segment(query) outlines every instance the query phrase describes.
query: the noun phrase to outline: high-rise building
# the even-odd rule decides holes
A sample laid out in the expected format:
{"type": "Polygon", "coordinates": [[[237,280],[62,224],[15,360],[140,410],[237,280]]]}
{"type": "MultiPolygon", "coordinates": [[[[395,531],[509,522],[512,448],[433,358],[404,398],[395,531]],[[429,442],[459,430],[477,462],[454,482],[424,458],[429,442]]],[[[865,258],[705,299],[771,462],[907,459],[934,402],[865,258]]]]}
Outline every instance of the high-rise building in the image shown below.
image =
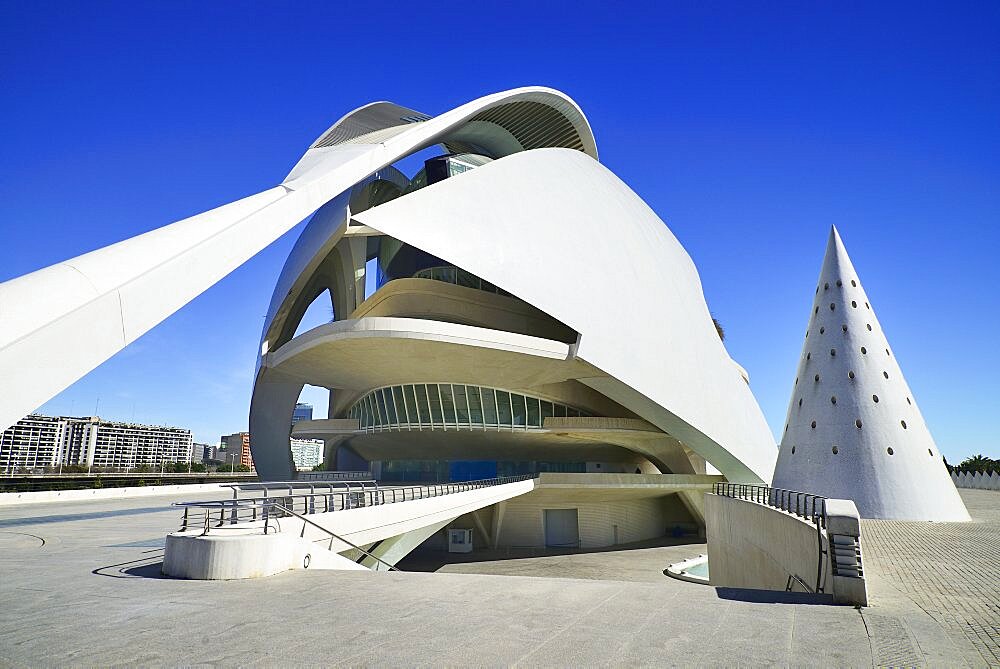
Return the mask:
{"type": "Polygon", "coordinates": [[[291,421],[293,424],[301,420],[312,420],[313,413],[313,409],[312,405],[304,403],[296,403],[295,407],[293,411],[291,421]]]}
{"type": "Polygon", "coordinates": [[[250,448],[250,436],[249,432],[240,432],[229,435],[225,435],[221,437],[221,441],[224,445],[225,451],[226,464],[230,464],[237,461],[237,458],[233,455],[238,453],[238,464],[248,467],[252,472],[255,468],[250,448]]]}
{"type": "Polygon", "coordinates": [[[105,421],[97,417],[52,417],[32,414],[24,418],[3,432],[0,442],[0,470],[6,473],[63,465],[82,465],[90,467],[125,470],[143,466],[156,467],[165,462],[187,462],[191,459],[192,437],[190,430],[180,428],[105,421]]]}

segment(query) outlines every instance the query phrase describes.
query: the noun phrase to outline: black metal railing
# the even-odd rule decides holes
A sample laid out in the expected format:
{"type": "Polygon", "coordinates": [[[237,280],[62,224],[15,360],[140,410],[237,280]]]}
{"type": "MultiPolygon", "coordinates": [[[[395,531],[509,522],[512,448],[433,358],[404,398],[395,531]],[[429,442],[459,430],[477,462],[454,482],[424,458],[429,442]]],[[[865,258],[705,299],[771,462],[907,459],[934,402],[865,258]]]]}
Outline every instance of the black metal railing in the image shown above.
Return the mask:
{"type": "Polygon", "coordinates": [[[827,527],[826,506],[826,498],[818,495],[761,485],[718,482],[714,484],[713,492],[717,495],[748,501],[768,506],[794,515],[815,525],[817,540],[817,564],[815,585],[812,589],[797,575],[790,575],[785,590],[791,590],[793,578],[808,592],[821,593],[825,591],[824,562],[827,552],[823,547],[823,532],[827,527]]]}
{"type": "Polygon", "coordinates": [[[817,524],[821,528],[826,529],[826,498],[815,494],[776,488],[770,486],[734,483],[718,482],[714,486],[713,492],[717,495],[750,501],[776,508],[817,524]]]}
{"type": "Polygon", "coordinates": [[[274,520],[289,515],[311,515],[429,498],[537,478],[538,474],[526,474],[516,476],[461,482],[382,488],[372,481],[336,482],[283,482],[234,486],[234,498],[229,500],[179,502],[174,505],[183,508],[180,531],[199,530],[206,534],[214,529],[238,529],[256,521],[263,521],[263,531],[267,534],[274,520]],[[260,496],[239,496],[248,494],[260,493],[260,496]]]}

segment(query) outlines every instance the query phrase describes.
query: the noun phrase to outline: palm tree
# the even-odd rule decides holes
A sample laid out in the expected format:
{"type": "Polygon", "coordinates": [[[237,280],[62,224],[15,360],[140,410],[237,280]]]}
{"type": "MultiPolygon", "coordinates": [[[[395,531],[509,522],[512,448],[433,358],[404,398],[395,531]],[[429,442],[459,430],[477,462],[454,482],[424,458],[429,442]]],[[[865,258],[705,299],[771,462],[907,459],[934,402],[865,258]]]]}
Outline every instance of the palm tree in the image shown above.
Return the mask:
{"type": "Polygon", "coordinates": [[[723,327],[719,321],[713,316],[712,320],[719,337],[723,342],[725,339],[725,332],[723,327]]]}

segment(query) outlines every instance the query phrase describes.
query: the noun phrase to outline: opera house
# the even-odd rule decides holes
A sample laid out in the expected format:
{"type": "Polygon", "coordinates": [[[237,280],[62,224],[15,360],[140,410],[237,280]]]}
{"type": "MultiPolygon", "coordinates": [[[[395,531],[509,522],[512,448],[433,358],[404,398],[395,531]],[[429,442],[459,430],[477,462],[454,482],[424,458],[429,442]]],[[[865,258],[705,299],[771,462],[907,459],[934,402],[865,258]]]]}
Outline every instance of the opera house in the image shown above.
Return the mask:
{"type": "Polygon", "coordinates": [[[329,419],[296,422],[291,436],[325,440],[328,469],[368,468],[385,482],[452,481],[543,473],[534,491],[472,519],[495,545],[605,545],[703,529],[702,496],[720,476],[706,475],[707,463],[730,481],[770,482],[776,455],[774,441],[748,385],[747,374],[729,356],[708,310],[694,263],[668,228],[632,190],[599,162],[595,139],[581,110],[565,95],[545,88],[525,88],[485,97],[434,118],[390,103],[373,103],[347,114],[314,142],[282,184],[293,193],[310,192],[319,208],[300,235],[275,287],[262,336],[250,417],[252,452],[263,479],[286,480],[294,474],[288,446],[291,415],[304,383],[330,389],[329,419]],[[332,308],[333,321],[294,336],[304,313],[316,299],[332,308]],[[417,153],[424,163],[410,178],[393,164],[417,153]]]}

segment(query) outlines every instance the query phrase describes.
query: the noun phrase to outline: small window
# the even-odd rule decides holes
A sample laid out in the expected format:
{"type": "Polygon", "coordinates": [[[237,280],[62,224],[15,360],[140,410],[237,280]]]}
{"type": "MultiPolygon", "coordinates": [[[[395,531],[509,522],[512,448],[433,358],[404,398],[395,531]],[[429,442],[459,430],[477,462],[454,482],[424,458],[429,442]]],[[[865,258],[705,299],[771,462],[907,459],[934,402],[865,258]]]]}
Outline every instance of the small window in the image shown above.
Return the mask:
{"type": "Polygon", "coordinates": [[[820,378],[819,374],[816,374],[814,377],[814,381],[817,382],[819,382],[820,378]]]}
{"type": "Polygon", "coordinates": [[[888,380],[889,376],[887,372],[888,371],[883,371],[883,374],[884,378],[888,380]]]}
{"type": "Polygon", "coordinates": [[[814,429],[816,428],[817,424],[817,423],[815,420],[811,422],[811,428],[814,429]]]}
{"type": "Polygon", "coordinates": [[[801,398],[799,398],[798,402],[798,406],[801,407],[803,402],[803,399],[801,398]]]}
{"type": "Polygon", "coordinates": [[[820,329],[820,333],[821,335],[825,333],[825,327],[821,327],[820,329]]]}
{"type": "Polygon", "coordinates": [[[811,358],[811,352],[806,354],[806,360],[810,360],[811,358]]]}
{"type": "Polygon", "coordinates": [[[875,394],[873,394],[872,398],[874,403],[878,403],[879,401],[879,399],[877,395],[875,394]]]}
{"type": "Polygon", "coordinates": [[[524,396],[517,394],[511,394],[511,398],[513,415],[513,425],[520,426],[526,426],[526,399],[524,396]]]}
{"type": "Polygon", "coordinates": [[[829,307],[831,311],[835,310],[835,303],[830,303],[829,307]]]}
{"type": "Polygon", "coordinates": [[[835,455],[839,453],[839,450],[837,446],[835,445],[833,446],[832,447],[832,453],[835,455]]]}
{"type": "Polygon", "coordinates": [[[791,448],[791,453],[794,454],[796,449],[797,448],[793,445],[791,448]]]}
{"type": "Polygon", "coordinates": [[[853,380],[855,378],[855,374],[853,371],[849,371],[849,375],[848,373],[849,378],[853,380]]]}
{"type": "Polygon", "coordinates": [[[818,314],[818,305],[814,310],[814,314],[818,314]]]}
{"type": "Polygon", "coordinates": [[[912,401],[911,400],[907,395],[906,400],[909,405],[912,405],[912,401]]]}
{"type": "Polygon", "coordinates": [[[851,282],[851,283],[853,287],[857,287],[857,285],[856,281],[852,279],[851,282]]]}
{"type": "Polygon", "coordinates": [[[824,283],[823,287],[824,291],[828,290],[829,286],[829,283],[824,283]]]}
{"type": "Polygon", "coordinates": [[[836,282],[837,287],[842,287],[842,281],[838,279],[836,282]]]}
{"type": "Polygon", "coordinates": [[[862,346],[860,349],[860,350],[862,354],[866,354],[867,352],[866,348],[862,346]]]}
{"type": "Polygon", "coordinates": [[[907,425],[905,421],[906,420],[901,420],[901,427],[902,425],[903,429],[907,429],[907,425]]]}
{"type": "Polygon", "coordinates": [[[473,386],[467,386],[467,398],[469,406],[470,416],[470,420],[473,425],[483,424],[484,420],[480,394],[480,388],[473,386]]]}
{"type": "Polygon", "coordinates": [[[928,449],[928,452],[929,456],[933,457],[933,453],[931,449],[928,449]]]}
{"type": "Polygon", "coordinates": [[[409,417],[409,422],[412,424],[418,424],[420,421],[420,417],[418,413],[418,409],[413,385],[403,385],[404,404],[407,408],[409,417]]]}
{"type": "Polygon", "coordinates": [[[541,427],[539,400],[536,398],[526,397],[527,411],[527,425],[534,427],[541,427]]]}
{"type": "Polygon", "coordinates": [[[439,392],[439,386],[436,384],[426,384],[427,393],[430,406],[430,414],[434,423],[440,426],[444,426],[444,418],[442,412],[442,401],[439,392]]]}
{"type": "MultiPolygon", "coordinates": [[[[453,384],[452,388],[454,396],[456,412],[459,424],[468,425],[470,421],[469,416],[471,407],[468,406],[466,387],[463,385],[457,385],[453,384]]],[[[475,391],[475,387],[470,387],[470,391],[475,391]]]]}
{"type": "Polygon", "coordinates": [[[892,447],[888,447],[887,450],[888,455],[892,456],[894,453],[894,451],[892,447]]]}
{"type": "Polygon", "coordinates": [[[869,309],[870,311],[870,306],[868,302],[865,302],[866,309],[869,309]]]}
{"type": "Polygon", "coordinates": [[[498,415],[499,419],[499,424],[503,426],[510,426],[512,423],[512,417],[510,393],[498,390],[496,391],[498,415]]]}
{"type": "Polygon", "coordinates": [[[885,351],[887,356],[891,357],[889,349],[886,348],[885,351]]]}
{"type": "Polygon", "coordinates": [[[849,332],[848,331],[848,326],[845,324],[843,324],[842,327],[842,331],[845,333],[849,332]]]}
{"type": "Polygon", "coordinates": [[[834,406],[835,405],[837,404],[837,400],[836,396],[831,396],[831,402],[834,406]]]}
{"type": "Polygon", "coordinates": [[[856,427],[859,429],[863,428],[862,427],[862,421],[859,419],[858,418],[855,422],[856,427]]]}
{"type": "Polygon", "coordinates": [[[482,402],[482,406],[484,418],[484,424],[494,426],[498,425],[498,421],[495,392],[492,388],[481,388],[482,402]]]}
{"type": "Polygon", "coordinates": [[[457,419],[451,384],[439,384],[439,388],[441,396],[443,415],[447,424],[457,424],[457,419]]]}
{"type": "MultiPolygon", "coordinates": [[[[417,405],[422,424],[430,425],[432,421],[427,393],[428,387],[422,383],[414,386],[417,401],[417,405]]],[[[435,388],[433,385],[431,388],[435,388]]]]}
{"type": "Polygon", "coordinates": [[[852,308],[857,308],[857,303],[856,301],[853,301],[851,302],[852,308]]]}
{"type": "Polygon", "coordinates": [[[836,355],[836,351],[833,347],[832,349],[831,347],[830,352],[831,357],[835,357],[836,355]]]}
{"type": "Polygon", "coordinates": [[[795,385],[797,386],[799,380],[798,377],[796,377],[794,386],[795,385]]]}
{"type": "Polygon", "coordinates": [[[872,331],[872,327],[871,324],[866,324],[867,329],[868,331],[872,331]]]}

